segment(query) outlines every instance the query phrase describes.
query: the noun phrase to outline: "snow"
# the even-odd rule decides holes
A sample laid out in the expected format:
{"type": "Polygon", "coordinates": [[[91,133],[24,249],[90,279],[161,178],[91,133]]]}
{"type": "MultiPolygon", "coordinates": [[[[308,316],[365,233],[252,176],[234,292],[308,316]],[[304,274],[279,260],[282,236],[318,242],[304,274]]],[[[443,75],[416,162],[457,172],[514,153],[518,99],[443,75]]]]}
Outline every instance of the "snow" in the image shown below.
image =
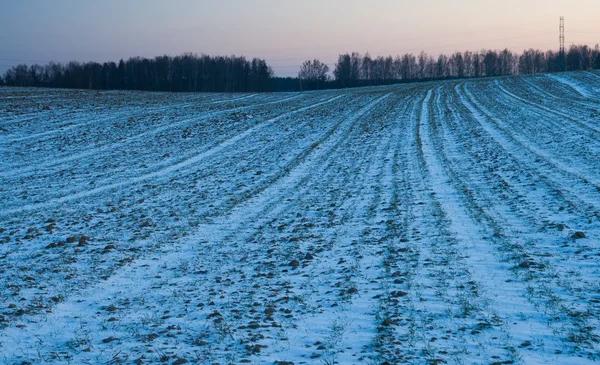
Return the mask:
{"type": "Polygon", "coordinates": [[[562,74],[558,76],[556,75],[548,75],[553,79],[568,86],[585,98],[589,98],[593,97],[587,87],[594,85],[592,84],[583,83],[576,79],[573,79],[570,75],[562,74]]]}
{"type": "Polygon", "coordinates": [[[375,363],[448,364],[590,364],[598,361],[600,334],[600,243],[600,94],[597,73],[574,73],[426,83],[356,89],[284,94],[182,94],[21,89],[0,88],[0,299],[0,363],[182,363],[218,363],[371,364],[375,363]],[[585,238],[571,238],[577,232],[584,232],[585,238]]]}

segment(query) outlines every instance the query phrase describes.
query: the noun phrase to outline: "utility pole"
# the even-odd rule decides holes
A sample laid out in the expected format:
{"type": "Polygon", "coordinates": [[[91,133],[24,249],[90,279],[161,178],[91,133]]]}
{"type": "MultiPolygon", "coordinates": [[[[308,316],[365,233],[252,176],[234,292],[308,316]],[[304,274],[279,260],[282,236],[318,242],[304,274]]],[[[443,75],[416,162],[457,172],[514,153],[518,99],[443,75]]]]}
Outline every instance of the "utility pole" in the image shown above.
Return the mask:
{"type": "Polygon", "coordinates": [[[564,17],[562,16],[560,17],[559,34],[559,48],[558,67],[558,71],[566,71],[567,69],[567,65],[565,51],[565,34],[564,17]]]}
{"type": "Polygon", "coordinates": [[[560,24],[559,28],[560,36],[559,34],[560,50],[560,54],[564,55],[565,51],[565,33],[564,18],[562,15],[560,18],[560,24]]]}

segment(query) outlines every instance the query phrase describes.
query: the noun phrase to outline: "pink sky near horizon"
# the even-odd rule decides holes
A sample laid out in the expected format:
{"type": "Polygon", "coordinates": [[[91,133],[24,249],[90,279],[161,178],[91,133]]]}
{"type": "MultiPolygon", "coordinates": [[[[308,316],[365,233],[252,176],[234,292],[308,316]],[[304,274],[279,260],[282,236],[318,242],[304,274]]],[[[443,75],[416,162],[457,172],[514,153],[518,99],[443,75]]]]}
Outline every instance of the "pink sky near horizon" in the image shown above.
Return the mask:
{"type": "Polygon", "coordinates": [[[567,43],[600,44],[600,1],[584,0],[569,2],[553,0],[506,0],[502,1],[474,0],[420,0],[416,1],[382,0],[363,1],[355,0],[219,0],[172,0],[168,2],[156,0],[102,1],[72,0],[7,0],[8,4],[0,5],[4,19],[0,24],[0,61],[0,72],[19,62],[28,63],[54,61],[107,61],[134,56],[151,57],[164,54],[176,55],[185,52],[216,54],[231,54],[265,58],[280,76],[295,75],[302,60],[318,58],[327,63],[334,63],[339,53],[369,51],[373,56],[425,51],[433,55],[468,50],[508,48],[519,52],[526,48],[558,49],[558,18],[565,15],[567,43]]]}

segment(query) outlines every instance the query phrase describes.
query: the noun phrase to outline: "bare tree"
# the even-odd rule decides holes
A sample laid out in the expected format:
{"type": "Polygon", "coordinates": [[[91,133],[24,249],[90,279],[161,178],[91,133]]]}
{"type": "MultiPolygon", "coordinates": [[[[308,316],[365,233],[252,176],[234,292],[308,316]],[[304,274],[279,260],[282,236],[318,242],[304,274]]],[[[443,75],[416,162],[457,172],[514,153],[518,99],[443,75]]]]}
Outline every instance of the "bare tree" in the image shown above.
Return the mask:
{"type": "Polygon", "coordinates": [[[305,61],[302,65],[298,74],[298,78],[305,83],[305,87],[308,89],[317,89],[323,87],[328,78],[329,67],[317,59],[305,61]]]}

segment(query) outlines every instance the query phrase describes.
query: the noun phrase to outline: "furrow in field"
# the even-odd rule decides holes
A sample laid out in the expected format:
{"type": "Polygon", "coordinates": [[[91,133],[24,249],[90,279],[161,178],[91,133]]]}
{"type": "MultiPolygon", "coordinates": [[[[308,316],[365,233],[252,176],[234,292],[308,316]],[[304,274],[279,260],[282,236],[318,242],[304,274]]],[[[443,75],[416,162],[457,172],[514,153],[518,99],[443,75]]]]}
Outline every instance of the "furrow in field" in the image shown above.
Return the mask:
{"type": "MultiPolygon", "coordinates": [[[[361,104],[370,98],[360,97],[352,99],[358,103],[352,107],[345,107],[342,103],[330,108],[325,112],[304,112],[292,129],[284,126],[291,121],[282,121],[277,129],[270,130],[262,136],[237,143],[235,149],[226,150],[210,159],[194,173],[171,175],[152,186],[144,185],[143,189],[136,187],[111,194],[105,208],[103,203],[95,200],[92,204],[78,204],[63,212],[42,211],[28,217],[30,222],[47,221],[50,216],[57,226],[53,231],[36,240],[37,245],[29,245],[16,251],[8,250],[2,259],[8,262],[19,262],[20,258],[34,255],[46,245],[65,240],[68,234],[78,231],[94,238],[94,247],[108,241],[120,247],[118,253],[105,259],[94,249],[75,250],[79,259],[88,258],[95,262],[89,269],[81,268],[77,269],[76,279],[58,282],[56,286],[78,287],[84,277],[84,273],[97,265],[97,259],[102,259],[102,276],[111,275],[128,255],[127,249],[137,250],[138,246],[156,247],[203,221],[207,220],[209,215],[222,215],[233,206],[241,203],[264,190],[295,167],[324,140],[328,138],[346,118],[351,118],[361,104]],[[159,212],[149,209],[157,205],[165,206],[166,210],[159,212]],[[276,137],[280,144],[275,147],[270,137],[276,137]],[[81,217],[82,221],[74,222],[70,217],[81,217]],[[258,176],[253,173],[261,170],[266,172],[258,176]],[[90,223],[89,214],[97,215],[90,223]],[[230,180],[234,183],[223,183],[230,180]],[[332,123],[322,123],[326,120],[332,123]]],[[[79,266],[70,262],[43,275],[47,281],[64,276],[65,272],[71,272],[79,266]]],[[[68,248],[62,257],[66,260],[70,257],[68,248]]],[[[26,277],[28,271],[20,271],[26,277]]],[[[14,222],[5,227],[10,229],[14,222]]]]}
{"type": "MultiPolygon", "coordinates": [[[[92,112],[105,113],[112,108],[123,106],[121,97],[126,97],[141,109],[158,104],[170,104],[163,109],[175,108],[177,109],[210,104],[220,104],[252,98],[258,94],[239,96],[228,95],[224,97],[219,94],[190,95],[173,97],[171,93],[136,93],[116,91],[91,93],[64,90],[51,98],[45,95],[42,101],[34,104],[36,111],[11,117],[3,118],[0,122],[3,127],[8,127],[12,131],[16,125],[21,128],[30,124],[35,128],[45,127],[57,122],[65,123],[63,118],[67,117],[74,121],[92,112]],[[43,110],[43,106],[48,106],[50,110],[43,110]],[[93,103],[91,108],[86,103],[93,103]]],[[[30,104],[34,95],[28,94],[20,99],[30,104]]],[[[10,111],[11,107],[9,103],[5,108],[10,111]]]]}
{"type": "Polygon", "coordinates": [[[526,137],[519,134],[498,117],[497,117],[479,102],[464,84],[462,88],[457,86],[461,95],[461,102],[470,110],[472,114],[481,124],[484,129],[508,151],[512,153],[520,152],[519,160],[526,162],[533,169],[544,169],[544,176],[552,180],[560,190],[571,195],[574,201],[578,201],[585,205],[593,207],[597,212],[600,208],[600,190],[597,183],[582,176],[580,170],[573,166],[567,166],[559,161],[550,154],[536,146],[526,137]]]}
{"type": "MultiPolygon", "coordinates": [[[[58,135],[63,135],[70,130],[92,125],[96,127],[105,123],[113,121],[121,121],[133,115],[139,116],[140,110],[135,108],[123,110],[120,115],[115,116],[113,112],[109,113],[103,112],[91,115],[86,111],[79,114],[67,120],[61,120],[61,126],[51,130],[45,130],[44,132],[20,131],[16,132],[21,136],[0,140],[0,144],[11,144],[19,142],[35,140],[29,143],[41,143],[53,136],[58,135]],[[104,115],[109,114],[108,116],[101,117],[104,115]],[[88,120],[82,122],[82,120],[88,120]]],[[[150,108],[144,108],[141,115],[164,112],[174,107],[172,105],[150,108]]],[[[38,129],[43,127],[47,127],[48,124],[44,121],[39,123],[38,129]]],[[[56,120],[60,118],[55,117],[50,120],[56,120]]]]}
{"type": "MultiPolygon", "coordinates": [[[[377,349],[373,345],[378,326],[377,299],[384,293],[377,281],[381,274],[380,258],[382,233],[385,227],[378,213],[384,204],[385,189],[392,186],[380,186],[385,179],[385,166],[391,162],[385,158],[390,154],[393,133],[388,118],[395,101],[384,115],[380,113],[367,117],[344,147],[331,169],[339,171],[341,166],[345,167],[342,171],[317,179],[312,199],[301,202],[302,210],[314,209],[319,196],[325,196],[333,190],[330,207],[325,204],[318,210],[327,211],[333,218],[330,242],[326,242],[327,251],[318,253],[302,271],[309,274],[310,279],[299,278],[291,282],[301,290],[295,291],[307,301],[307,312],[288,332],[288,341],[280,347],[277,356],[273,356],[272,360],[283,359],[284,346],[306,350],[291,360],[302,361],[302,357],[349,364],[378,358],[377,349]],[[350,162],[344,154],[352,156],[350,162]]],[[[298,233],[308,238],[315,230],[309,227],[298,233]]],[[[301,251],[311,249],[304,242],[301,251]]]]}
{"type": "MultiPolygon", "coordinates": [[[[600,157],[600,129],[594,128],[592,120],[586,121],[589,117],[585,110],[577,109],[572,109],[568,112],[575,117],[553,111],[547,108],[537,106],[515,95],[498,84],[496,89],[501,91],[502,95],[494,100],[494,112],[502,108],[505,124],[518,134],[527,135],[530,143],[550,156],[555,160],[560,161],[563,166],[576,167],[580,176],[596,185],[600,182],[598,157],[600,157]],[[523,120],[537,120],[537,124],[529,123],[524,125],[518,121],[523,120]]],[[[492,88],[489,92],[494,92],[492,88]]]]}
{"type": "Polygon", "coordinates": [[[565,119],[571,122],[573,126],[577,126],[582,133],[591,133],[590,137],[598,141],[600,133],[600,128],[597,127],[590,123],[586,123],[581,116],[586,113],[579,111],[580,117],[574,117],[573,114],[575,108],[571,108],[570,113],[567,113],[553,109],[525,99],[506,89],[500,81],[496,80],[494,84],[501,92],[520,103],[522,105],[532,107],[541,111],[540,115],[544,115],[549,119],[556,121],[555,125],[556,127],[563,126],[565,119]]]}
{"type": "MultiPolygon", "coordinates": [[[[77,143],[99,143],[98,139],[91,142],[91,137],[104,132],[107,127],[120,132],[137,132],[134,128],[147,129],[154,126],[142,124],[149,120],[156,124],[155,116],[166,117],[213,112],[223,108],[222,104],[214,107],[211,103],[199,103],[188,100],[190,98],[176,98],[170,95],[150,94],[147,100],[140,98],[131,98],[127,104],[115,97],[103,100],[87,99],[81,101],[83,105],[65,119],[59,112],[44,120],[30,123],[31,125],[9,128],[9,135],[19,135],[12,139],[7,139],[6,142],[22,142],[39,137],[50,136],[33,142],[13,144],[13,148],[24,146],[28,147],[37,146],[44,142],[41,147],[46,145],[54,147],[67,137],[76,137],[77,143]],[[65,133],[76,127],[82,127],[80,131],[65,133]],[[90,105],[104,104],[97,109],[91,109],[90,105]],[[99,128],[99,124],[104,121],[112,121],[99,128]],[[129,128],[122,129],[125,125],[129,128]],[[51,137],[59,133],[59,136],[51,137]]],[[[263,97],[263,103],[271,99],[278,100],[282,98],[263,97]]],[[[74,105],[64,105],[61,109],[73,109],[74,105]]],[[[244,103],[240,106],[252,106],[251,101],[250,104],[244,103]]],[[[241,107],[234,102],[231,106],[241,107]]]]}
{"type": "Polygon", "coordinates": [[[571,88],[568,85],[558,82],[549,75],[547,74],[541,74],[539,75],[530,75],[520,77],[524,80],[529,83],[531,89],[538,95],[542,95],[550,101],[558,101],[560,105],[564,105],[567,107],[571,104],[579,105],[597,110],[600,106],[600,101],[598,98],[586,99],[577,97],[578,94],[571,88]]]}
{"type": "Polygon", "coordinates": [[[209,102],[212,104],[220,104],[229,102],[234,101],[239,101],[247,99],[253,98],[259,95],[260,94],[249,94],[251,95],[247,95],[230,99],[220,100],[209,102]]]}
{"type": "MultiPolygon", "coordinates": [[[[206,266],[213,270],[204,281],[195,283],[189,278],[176,279],[169,275],[170,281],[191,287],[198,285],[208,285],[225,279],[214,277],[220,272],[226,275],[228,269],[232,269],[230,261],[224,262],[219,260],[219,256],[230,260],[234,257],[251,253],[253,249],[260,253],[261,249],[244,241],[252,235],[253,229],[249,228],[248,223],[252,222],[252,227],[257,223],[256,219],[269,213],[276,217],[281,209],[287,209],[286,196],[294,196],[299,185],[311,176],[316,169],[312,166],[328,156],[331,152],[339,146],[348,135],[359,117],[370,110],[377,103],[372,103],[354,118],[350,119],[346,125],[328,141],[324,141],[306,161],[290,172],[288,176],[258,196],[232,212],[228,219],[224,219],[221,225],[210,227],[202,227],[197,237],[205,242],[202,254],[189,256],[197,243],[195,242],[161,257],[158,262],[151,260],[135,264],[127,268],[122,275],[109,279],[109,284],[121,284],[119,278],[127,278],[143,276],[160,270],[161,265],[167,266],[174,265],[197,267],[206,266]],[[211,252],[216,256],[209,256],[211,252]]],[[[216,331],[215,335],[223,334],[222,340],[234,339],[234,334],[230,333],[223,320],[216,321],[222,317],[228,307],[220,302],[218,308],[222,308],[223,314],[211,312],[205,318],[204,313],[210,309],[198,309],[203,315],[197,319],[210,324],[214,322],[215,328],[198,324],[195,333],[200,334],[204,331],[216,331]]],[[[148,295],[149,291],[137,284],[129,293],[135,304],[140,304],[135,301],[136,295],[148,295]]],[[[150,296],[156,293],[161,300],[153,302],[158,305],[173,300],[181,299],[165,297],[165,293],[160,290],[154,292],[150,291],[150,296]]],[[[93,302],[97,304],[105,300],[110,300],[111,293],[122,296],[122,286],[118,291],[112,290],[93,302]]],[[[135,324],[139,326],[137,321],[144,320],[131,313],[127,313],[135,318],[135,324]]],[[[123,331],[129,328],[125,323],[117,329],[123,331]]],[[[61,318],[59,307],[55,313],[54,318],[61,318]]],[[[229,300],[236,297],[237,293],[230,293],[229,300]]],[[[83,312],[98,310],[82,308],[83,312]]],[[[202,337],[189,340],[201,342],[202,337]]],[[[141,282],[151,284],[150,280],[141,280],[141,282]]],[[[216,289],[220,290],[224,285],[218,285],[216,289]]],[[[187,275],[192,274],[187,270],[183,270],[187,275]]],[[[219,352],[210,351],[218,356],[219,352]]],[[[193,291],[202,294],[202,290],[193,291]]],[[[234,273],[237,266],[233,265],[234,273]]],[[[87,304],[78,306],[88,307],[87,304]]],[[[90,323],[86,321],[86,328],[90,323]]],[[[198,276],[198,271],[193,274],[198,276]]],[[[227,300],[226,303],[233,304],[227,300]]],[[[210,291],[206,294],[211,295],[210,291]]]]}
{"type": "Polygon", "coordinates": [[[518,80],[526,84],[526,88],[519,89],[519,91],[525,90],[529,92],[525,97],[531,97],[536,94],[538,101],[544,104],[555,105],[554,102],[561,106],[561,109],[567,109],[573,106],[574,104],[588,108],[591,111],[597,111],[600,106],[600,102],[593,100],[582,101],[567,97],[558,93],[554,93],[550,92],[555,88],[549,88],[548,85],[556,86],[556,83],[549,79],[544,75],[529,75],[525,76],[521,76],[518,80]],[[547,85],[542,83],[543,82],[547,83],[547,85]]]}
{"type": "MultiPolygon", "coordinates": [[[[106,111],[107,107],[102,105],[91,107],[86,104],[86,108],[77,108],[72,105],[62,108],[58,111],[54,110],[44,111],[42,105],[39,105],[36,111],[26,114],[20,115],[16,117],[10,118],[10,116],[0,119],[0,125],[11,134],[13,130],[18,130],[24,127],[29,127],[35,130],[44,126],[46,127],[55,123],[62,123],[66,118],[67,121],[76,120],[81,116],[99,112],[106,111]]],[[[10,105],[4,108],[10,109],[10,105]]]]}
{"type": "Polygon", "coordinates": [[[523,83],[527,84],[528,91],[532,92],[538,95],[540,99],[544,99],[550,101],[549,99],[554,100],[562,100],[562,98],[552,93],[540,86],[538,82],[539,76],[533,76],[524,76],[520,79],[523,83]]]}
{"type": "MultiPolygon", "coordinates": [[[[271,246],[270,257],[260,257],[260,246],[269,245],[269,241],[263,241],[269,236],[266,227],[278,220],[280,225],[275,231],[280,231],[282,227],[293,222],[303,210],[300,206],[306,197],[319,192],[319,185],[328,180],[323,174],[334,173],[335,165],[343,158],[344,148],[351,133],[356,133],[355,128],[357,121],[365,117],[375,104],[383,99],[380,98],[347,121],[344,128],[313,155],[303,164],[306,169],[297,169],[275,187],[279,190],[281,185],[285,186],[285,191],[280,193],[286,198],[279,197],[269,192],[270,188],[258,197],[258,203],[244,205],[241,210],[236,209],[233,216],[228,216],[224,222],[218,226],[213,228],[216,232],[230,232],[217,227],[222,225],[231,228],[236,236],[227,236],[216,240],[226,242],[248,242],[252,244],[233,247],[226,245],[220,251],[219,256],[230,257],[238,255],[246,255],[248,248],[254,247],[255,258],[251,260],[243,260],[261,267],[259,272],[273,267],[274,261],[286,266],[296,258],[300,260],[305,259],[304,252],[297,247],[310,237],[303,237],[301,232],[294,231],[294,236],[289,238],[289,243],[280,247],[271,246]],[[250,217],[256,230],[248,228],[246,222],[240,217],[250,217]],[[268,202],[261,202],[263,198],[268,198],[268,202]],[[318,166],[312,165],[322,160],[318,166]],[[257,206],[264,208],[256,210],[257,206]],[[287,217],[292,218],[290,223],[287,217]],[[238,227],[237,222],[242,222],[238,227]]],[[[293,296],[295,277],[300,273],[294,274],[296,267],[292,264],[289,270],[282,270],[283,277],[275,276],[267,281],[272,284],[263,289],[256,288],[257,293],[252,296],[256,299],[246,298],[249,307],[254,299],[263,304],[270,294],[264,291],[276,283],[276,279],[283,280],[288,288],[284,297],[279,300],[274,299],[267,308],[266,313],[273,307],[288,307],[283,313],[271,313],[267,317],[273,317],[282,322],[282,326],[286,332],[285,340],[281,339],[281,334],[274,333],[263,341],[259,341],[249,334],[247,339],[258,344],[265,344],[267,349],[260,353],[275,352],[271,356],[276,357],[281,348],[277,345],[278,339],[282,340],[284,346],[294,346],[295,336],[295,329],[302,328],[302,321],[292,320],[295,316],[288,316],[285,312],[297,314],[294,303],[298,298],[293,296]]],[[[316,258],[310,259],[319,262],[322,253],[313,252],[316,258]]],[[[221,352],[234,345],[224,344],[217,352],[221,352]]],[[[253,324],[251,320],[245,327],[252,329],[253,324]]],[[[268,278],[279,270],[269,272],[268,278]]],[[[327,348],[331,351],[338,351],[334,348],[327,348]]],[[[324,257],[328,262],[332,258],[324,257]]],[[[216,294],[220,288],[214,288],[216,294]]],[[[357,175],[352,179],[356,179],[361,176],[357,175]]],[[[319,326],[327,324],[319,322],[319,326]]],[[[252,275],[250,269],[247,275],[252,275]]],[[[231,314],[224,317],[231,318],[231,314]]],[[[327,327],[324,332],[329,332],[327,327]]],[[[224,352],[218,355],[223,356],[224,352]]]]}
{"type": "MultiPolygon", "coordinates": [[[[14,185],[20,185],[24,182],[32,186],[36,181],[45,188],[39,192],[50,191],[55,195],[64,194],[65,185],[69,191],[78,185],[85,185],[91,181],[96,185],[102,185],[113,182],[118,178],[122,179],[148,173],[173,164],[193,156],[199,150],[209,148],[264,121],[285,113],[272,110],[263,107],[265,111],[253,118],[239,112],[209,113],[222,116],[215,119],[204,115],[192,118],[188,115],[178,118],[170,115],[168,119],[160,121],[161,127],[152,126],[149,131],[142,126],[128,124],[126,129],[131,129],[130,136],[119,135],[120,128],[109,128],[108,132],[110,141],[82,152],[72,151],[68,138],[61,141],[61,146],[49,144],[59,151],[51,153],[55,157],[47,158],[33,165],[19,167],[4,173],[0,172],[0,177],[6,177],[5,182],[12,181],[14,185]]],[[[72,138],[79,143],[75,146],[84,146],[88,143],[72,138]]],[[[291,103],[290,109],[302,107],[291,103]]],[[[40,200],[40,198],[31,196],[30,198],[40,200]]],[[[308,99],[302,103],[311,103],[308,99]]],[[[152,119],[147,122],[152,124],[152,119]]]]}
{"type": "MultiPolygon", "coordinates": [[[[592,307],[580,306],[593,298],[581,298],[581,289],[573,288],[568,276],[563,276],[565,271],[577,277],[578,267],[586,271],[583,277],[597,276],[585,262],[565,266],[564,258],[547,256],[548,248],[560,253],[556,248],[552,248],[550,242],[554,241],[556,245],[562,245],[565,240],[544,232],[544,228],[537,216],[544,209],[535,206],[525,207],[519,205],[531,203],[521,198],[520,203],[510,201],[520,195],[506,190],[506,182],[499,183],[497,174],[489,174],[493,169],[493,159],[489,155],[494,149],[493,144],[487,143],[476,144],[489,156],[481,156],[481,152],[465,153],[465,143],[458,144],[453,138],[463,129],[468,118],[461,117],[461,123],[451,133],[443,122],[439,128],[442,132],[440,138],[441,154],[447,156],[446,161],[447,170],[453,177],[458,190],[463,192],[475,217],[487,225],[490,232],[494,231],[493,245],[496,253],[511,270],[514,277],[523,280],[522,284],[510,284],[516,288],[521,287],[520,295],[531,303],[539,313],[530,317],[529,322],[536,323],[535,340],[528,340],[538,348],[523,348],[529,355],[534,354],[541,348],[548,349],[554,346],[554,351],[568,351],[571,356],[576,356],[577,352],[573,350],[582,344],[567,346],[568,338],[592,323],[580,318],[570,318],[567,313],[595,311],[592,307]],[[514,207],[534,214],[526,218],[514,207]]],[[[508,160],[501,160],[505,169],[509,169],[508,160]]],[[[593,330],[589,330],[590,340],[594,338],[593,330]]],[[[447,117],[441,120],[447,121],[452,118],[447,117]]],[[[527,326],[517,326],[517,330],[527,326]]],[[[501,173],[511,174],[508,170],[501,173]]],[[[517,172],[524,176],[528,176],[522,172],[517,172]]],[[[476,131],[470,135],[478,135],[476,131]]]]}
{"type": "Polygon", "coordinates": [[[250,128],[235,136],[223,141],[217,145],[210,148],[203,152],[164,168],[154,172],[131,178],[118,182],[96,187],[90,190],[75,192],[58,198],[54,198],[44,202],[37,203],[6,209],[0,210],[0,216],[4,216],[38,209],[44,209],[52,206],[102,193],[109,190],[120,188],[136,184],[143,181],[159,177],[163,177],[173,172],[194,164],[218,153],[227,148],[234,145],[239,141],[267,127],[283,118],[315,108],[342,98],[343,95],[334,97],[322,102],[317,103],[288,112],[250,128]]]}
{"type": "Polygon", "coordinates": [[[580,82],[565,74],[556,75],[550,74],[546,76],[554,80],[567,86],[584,98],[589,99],[595,98],[587,87],[580,82]]]}
{"type": "MultiPolygon", "coordinates": [[[[536,153],[540,149],[531,147],[531,143],[524,136],[520,136],[516,127],[511,131],[503,125],[506,124],[495,116],[481,104],[476,103],[473,95],[465,88],[462,92],[460,85],[455,88],[462,105],[480,125],[485,133],[489,134],[502,148],[514,158],[542,178],[557,192],[565,196],[571,202],[591,216],[597,215],[598,206],[594,204],[596,200],[581,192],[581,188],[591,184],[586,178],[582,180],[571,177],[568,173],[573,172],[579,176],[579,172],[573,166],[563,171],[554,164],[554,159],[547,161],[545,153],[536,153]],[[570,185],[565,185],[565,181],[570,181],[570,185]]],[[[599,192],[594,187],[586,190],[595,195],[599,192]]]]}
{"type": "Polygon", "coordinates": [[[401,364],[592,364],[600,359],[600,270],[596,263],[600,253],[600,162],[597,74],[584,73],[441,82],[283,95],[214,95],[143,93],[23,92],[15,99],[0,100],[11,133],[0,130],[0,149],[10,157],[0,163],[0,283],[0,360],[9,363],[190,363],[401,364]],[[106,125],[130,112],[137,120],[109,129],[106,125]],[[86,126],[62,125],[61,118],[73,118],[86,126]],[[106,112],[86,120],[105,104],[106,112]]]}
{"type": "MultiPolygon", "coordinates": [[[[536,170],[527,162],[520,161],[487,133],[471,115],[470,111],[461,105],[460,98],[455,91],[446,104],[450,109],[446,116],[444,128],[451,130],[454,137],[445,139],[444,145],[451,150],[455,160],[457,171],[479,171],[479,175],[464,174],[461,176],[472,178],[466,184],[471,195],[494,193],[495,197],[485,197],[479,204],[486,202],[485,209],[499,210],[506,225],[528,227],[535,236],[543,232],[547,247],[538,249],[540,255],[548,249],[555,250],[562,245],[569,234],[568,230],[586,228],[582,223],[582,218],[594,213],[580,202],[571,200],[550,180],[536,170]],[[460,154],[465,149],[469,150],[469,154],[460,154]]],[[[573,262],[577,257],[561,258],[558,259],[573,262]]],[[[595,273],[589,272],[589,276],[594,278],[595,273]]],[[[524,233],[521,228],[514,231],[524,233]]],[[[584,262],[580,270],[587,266],[584,262]]],[[[581,285],[591,285],[587,281],[581,285]]]]}
{"type": "MultiPolygon", "coordinates": [[[[498,196],[489,196],[492,191],[483,187],[471,189],[473,182],[465,181],[461,187],[471,197],[473,206],[477,208],[481,217],[485,217],[498,234],[497,240],[503,249],[506,259],[514,263],[515,271],[527,286],[527,295],[532,304],[541,305],[545,312],[553,314],[548,322],[561,337],[553,339],[554,343],[559,344],[562,338],[569,353],[576,354],[579,347],[583,347],[583,353],[592,359],[598,337],[597,333],[598,329],[592,314],[598,312],[597,306],[592,304],[597,293],[593,290],[587,296],[585,289],[573,282],[570,276],[585,278],[598,275],[585,261],[569,264],[559,257],[545,256],[550,248],[556,255],[561,253],[548,242],[554,241],[557,246],[567,244],[568,240],[558,238],[551,235],[543,236],[544,226],[534,226],[541,223],[535,215],[526,221],[520,221],[518,212],[511,211],[519,203],[507,202],[508,207],[502,207],[502,201],[511,198],[511,194],[502,194],[498,196]],[[577,315],[572,313],[587,313],[591,315],[577,315]],[[494,204],[481,205],[486,201],[494,204]],[[566,271],[569,276],[563,276],[566,271]],[[571,347],[567,346],[570,341],[571,347]]],[[[458,167],[459,171],[476,171],[473,165],[458,167]]],[[[506,146],[502,146],[507,152],[512,153],[506,146]]],[[[474,180],[480,181],[482,177],[473,177],[474,180]]],[[[548,197],[557,196],[550,191],[548,197]]],[[[559,194],[557,199],[565,201],[559,194]]],[[[547,212],[548,216],[552,217],[552,212],[547,212]]],[[[579,217],[586,215],[582,211],[579,217]]],[[[543,182],[545,175],[540,175],[543,182]]]]}
{"type": "MultiPolygon", "coordinates": [[[[41,161],[30,165],[21,166],[4,171],[0,171],[0,176],[11,178],[27,177],[33,174],[44,176],[44,174],[54,174],[65,167],[65,164],[83,160],[88,163],[96,157],[101,158],[115,153],[135,143],[142,142],[147,142],[158,136],[163,132],[175,129],[190,124],[194,124],[200,122],[205,122],[212,118],[230,113],[240,112],[248,110],[259,109],[269,105],[287,102],[298,98],[300,96],[296,95],[277,100],[226,109],[219,109],[206,113],[202,113],[192,118],[187,117],[179,121],[172,121],[168,119],[163,120],[164,125],[160,127],[150,126],[147,128],[144,126],[136,127],[137,132],[129,136],[115,135],[112,142],[94,141],[94,146],[90,148],[89,146],[82,151],[74,151],[68,150],[68,155],[64,156],[65,153],[60,153],[50,158],[46,158],[41,161]]],[[[133,114],[136,119],[141,117],[137,114],[133,114]]],[[[145,111],[141,118],[144,119],[144,115],[149,114],[145,111]]],[[[96,120],[87,124],[96,123],[96,120]]],[[[60,137],[64,139],[65,135],[60,137]]],[[[113,120],[109,118],[105,120],[113,120]]],[[[94,128],[99,127],[95,125],[94,128]]]]}
{"type": "Polygon", "coordinates": [[[434,221],[421,228],[416,228],[423,244],[419,245],[420,257],[430,282],[420,295],[427,300],[422,304],[415,301],[414,308],[425,308],[429,315],[425,319],[434,322],[417,332],[422,333],[428,328],[443,328],[421,339],[421,351],[430,360],[452,358],[456,360],[475,355],[483,363],[498,361],[514,361],[518,358],[512,335],[505,327],[505,319],[491,303],[498,298],[498,292],[490,292],[487,281],[502,273],[502,267],[496,258],[490,254],[486,240],[488,232],[481,232],[477,223],[471,219],[443,166],[437,153],[436,141],[432,138],[431,125],[435,117],[435,105],[441,92],[437,89],[429,92],[421,107],[420,114],[415,120],[416,157],[422,188],[418,190],[415,197],[430,213],[434,221]],[[435,298],[442,304],[438,306],[430,298],[435,298]],[[429,336],[436,337],[433,342],[429,336]]]}
{"type": "MultiPolygon", "coordinates": [[[[54,128],[54,124],[74,123],[82,119],[86,119],[89,115],[101,115],[125,109],[131,109],[132,113],[138,113],[148,109],[177,110],[205,104],[206,100],[210,101],[213,97],[206,96],[186,97],[175,97],[171,94],[161,93],[143,93],[113,92],[92,93],[82,96],[75,92],[65,92],[64,96],[53,99],[46,99],[32,104],[28,96],[22,99],[22,104],[38,110],[29,114],[32,118],[22,115],[15,119],[2,119],[7,123],[4,127],[12,134],[17,133],[27,135],[39,133],[40,129],[54,128]],[[46,107],[50,108],[49,112],[42,109],[46,107]],[[122,102],[124,98],[128,103],[122,102]]],[[[10,110],[11,105],[5,107],[10,110]]]]}
{"type": "MultiPolygon", "coordinates": [[[[71,260],[72,249],[68,247],[56,248],[62,254],[57,257],[67,262],[43,273],[43,280],[50,282],[57,288],[77,289],[96,280],[83,280],[88,277],[95,277],[89,271],[97,272],[97,277],[108,277],[131,257],[140,257],[139,247],[143,247],[144,254],[151,252],[170,241],[174,237],[179,237],[200,222],[209,222],[211,217],[225,214],[228,210],[258,194],[296,166],[346,120],[352,118],[354,113],[373,97],[366,95],[352,98],[351,107],[344,104],[333,105],[324,110],[313,110],[302,113],[293,124],[289,120],[283,120],[262,133],[235,145],[235,149],[226,150],[205,161],[193,171],[181,171],[164,179],[155,180],[153,185],[147,184],[112,193],[104,202],[96,200],[69,206],[59,212],[44,210],[28,215],[28,221],[34,224],[50,220],[54,222],[52,231],[42,234],[37,230],[35,243],[24,246],[17,250],[8,250],[2,258],[7,263],[17,263],[30,256],[29,261],[37,262],[36,254],[48,244],[52,245],[65,240],[68,235],[77,232],[93,237],[94,245],[83,249],[75,248],[76,256],[81,260],[90,260],[91,265],[84,267],[71,260]],[[101,248],[109,242],[119,248],[107,257],[101,248]],[[67,281],[59,279],[69,272],[67,281]],[[157,206],[164,207],[160,212],[152,208],[157,206]],[[132,256],[128,250],[135,250],[136,255],[132,256]]],[[[14,280],[28,276],[29,270],[24,268],[14,280]]],[[[5,228],[12,230],[16,222],[8,222],[5,228]]],[[[23,232],[25,241],[30,242],[32,236],[23,232]]],[[[38,286],[33,283],[24,293],[38,286]]],[[[52,249],[48,256],[57,259],[52,249]]],[[[22,240],[17,238],[17,244],[22,240]]]]}
{"type": "MultiPolygon", "coordinates": [[[[389,204],[382,214],[385,218],[386,235],[382,240],[381,254],[384,271],[378,280],[385,294],[379,297],[378,334],[373,346],[378,349],[379,360],[391,363],[434,363],[455,361],[475,352],[480,356],[488,350],[485,340],[490,338],[480,331],[488,319],[479,312],[470,311],[466,301],[473,296],[473,280],[463,266],[455,264],[459,256],[452,243],[453,239],[447,229],[438,204],[432,199],[430,183],[421,151],[422,141],[419,125],[416,121],[429,111],[423,109],[425,96],[420,93],[411,99],[412,111],[400,117],[398,126],[403,133],[396,146],[394,163],[390,168],[394,183],[390,193],[389,204]]],[[[475,299],[472,304],[474,309],[479,302],[475,299]]]]}

